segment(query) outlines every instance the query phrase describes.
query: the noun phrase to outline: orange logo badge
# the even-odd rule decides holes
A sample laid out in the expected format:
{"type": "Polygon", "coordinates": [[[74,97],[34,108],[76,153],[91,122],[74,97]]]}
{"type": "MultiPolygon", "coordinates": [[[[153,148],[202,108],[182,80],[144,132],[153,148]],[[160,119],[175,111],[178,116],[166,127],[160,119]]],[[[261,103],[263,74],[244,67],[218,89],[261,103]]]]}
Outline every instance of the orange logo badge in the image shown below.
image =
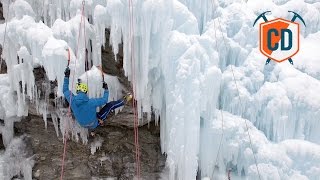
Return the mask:
{"type": "Polygon", "coordinates": [[[288,11],[293,13],[294,17],[290,21],[285,19],[279,18],[269,21],[267,19],[265,15],[271,11],[266,11],[257,17],[255,21],[253,27],[261,17],[266,22],[261,23],[259,32],[260,36],[260,52],[268,58],[265,64],[269,64],[270,61],[273,60],[277,62],[282,62],[286,60],[293,64],[292,57],[298,53],[300,44],[299,38],[300,30],[300,24],[294,21],[298,18],[303,22],[304,26],[306,24],[300,15],[292,11],[288,11]]]}

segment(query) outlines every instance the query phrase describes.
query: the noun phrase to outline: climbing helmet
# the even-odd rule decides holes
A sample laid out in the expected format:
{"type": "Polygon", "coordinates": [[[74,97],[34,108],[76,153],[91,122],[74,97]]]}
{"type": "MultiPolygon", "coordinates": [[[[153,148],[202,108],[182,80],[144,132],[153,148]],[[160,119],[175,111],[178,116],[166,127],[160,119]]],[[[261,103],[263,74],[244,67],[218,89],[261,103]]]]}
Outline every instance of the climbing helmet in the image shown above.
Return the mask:
{"type": "Polygon", "coordinates": [[[78,81],[76,88],[77,93],[78,91],[86,93],[88,92],[88,88],[87,84],[79,82],[78,81]]]}

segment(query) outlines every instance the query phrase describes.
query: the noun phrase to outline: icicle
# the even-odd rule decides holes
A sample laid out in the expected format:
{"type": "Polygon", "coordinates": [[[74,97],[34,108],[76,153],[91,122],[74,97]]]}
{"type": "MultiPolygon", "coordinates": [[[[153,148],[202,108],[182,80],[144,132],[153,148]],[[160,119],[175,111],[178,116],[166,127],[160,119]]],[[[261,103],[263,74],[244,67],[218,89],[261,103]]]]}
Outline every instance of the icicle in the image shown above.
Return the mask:
{"type": "Polygon", "coordinates": [[[62,108],[61,107],[57,114],[60,120],[60,131],[62,135],[63,139],[66,138],[71,139],[77,142],[81,139],[83,144],[87,144],[88,142],[88,129],[86,128],[82,128],[77,122],[73,120],[71,116],[68,112],[68,109],[62,108]]]}
{"type": "Polygon", "coordinates": [[[58,118],[56,114],[52,113],[51,114],[52,121],[56,132],[57,137],[59,137],[59,129],[58,118]]]}
{"type": "Polygon", "coordinates": [[[90,146],[91,148],[90,147],[91,151],[91,154],[94,155],[98,149],[100,149],[102,145],[103,141],[104,140],[100,137],[96,138],[95,138],[93,142],[92,142],[90,146]]]}
{"type": "Polygon", "coordinates": [[[6,148],[10,143],[13,138],[14,134],[14,128],[13,130],[14,122],[13,118],[5,118],[4,122],[4,126],[0,126],[0,131],[2,135],[3,143],[3,144],[6,148]]]}
{"type": "Polygon", "coordinates": [[[30,148],[26,141],[26,137],[25,136],[21,136],[21,137],[13,139],[9,145],[4,153],[0,157],[1,164],[0,167],[2,171],[1,178],[6,179],[11,179],[16,176],[19,175],[23,175],[24,179],[28,180],[32,180],[32,168],[34,165],[35,161],[34,161],[31,153],[30,148]]]}
{"type": "MultiPolygon", "coordinates": [[[[281,169],[284,174],[278,174],[277,168],[291,164],[291,160],[306,154],[311,157],[315,154],[306,150],[288,152],[289,147],[296,149],[292,144],[297,143],[312,149],[318,149],[318,145],[287,141],[276,144],[269,143],[266,138],[249,123],[255,137],[253,149],[249,148],[243,119],[227,114],[227,132],[223,140],[228,142],[221,148],[225,155],[217,158],[217,164],[214,164],[220,137],[222,136],[220,116],[214,109],[218,107],[250,120],[272,140],[280,142],[288,138],[300,138],[319,143],[318,133],[320,129],[318,121],[319,98],[315,96],[320,88],[316,67],[303,67],[299,65],[301,72],[280,65],[264,69],[262,64],[255,59],[263,59],[257,48],[257,36],[248,37],[247,34],[258,34],[257,29],[251,27],[254,14],[264,8],[276,9],[279,3],[285,3],[280,7],[295,7],[294,3],[276,2],[258,3],[252,1],[248,7],[241,0],[217,2],[213,5],[211,0],[167,0],[149,1],[139,0],[133,1],[130,8],[128,0],[85,0],[85,26],[86,38],[79,34],[82,5],[82,0],[59,0],[55,1],[43,0],[17,0],[11,3],[10,8],[11,13],[8,18],[7,10],[10,0],[2,0],[4,15],[8,21],[8,32],[2,56],[5,60],[8,67],[8,75],[0,76],[0,80],[6,81],[4,86],[0,88],[1,116],[5,119],[10,117],[27,115],[27,98],[35,102],[37,109],[43,116],[46,124],[47,113],[51,115],[58,136],[58,117],[60,121],[60,131],[63,137],[87,143],[88,131],[78,125],[61,105],[63,73],[67,63],[66,47],[70,49],[71,55],[70,67],[71,71],[70,88],[74,86],[75,81],[79,78],[89,83],[89,97],[100,97],[103,93],[100,71],[94,66],[101,66],[101,47],[105,45],[105,29],[110,28],[110,41],[114,54],[119,54],[119,45],[123,42],[123,68],[125,74],[134,85],[133,89],[138,106],[138,117],[142,120],[147,114],[147,120],[151,121],[151,113],[155,114],[157,124],[161,117],[161,149],[167,156],[167,164],[169,171],[169,179],[194,179],[199,166],[203,176],[211,178],[215,165],[219,166],[220,174],[227,168],[235,167],[239,176],[243,171],[250,179],[256,179],[257,172],[254,167],[252,155],[257,154],[262,163],[258,165],[268,170],[264,175],[276,179],[301,179],[307,177],[315,178],[319,177],[315,169],[315,174],[300,174],[304,169],[295,169],[291,171],[287,168],[281,169]],[[40,90],[35,89],[32,69],[39,66],[43,66],[50,81],[57,80],[58,86],[55,90],[57,96],[55,102],[57,109],[52,112],[48,107],[48,91],[44,92],[46,98],[40,99],[40,90]],[[92,52],[88,50],[88,57],[93,61],[91,70],[85,73],[85,50],[91,49],[89,42],[92,42],[92,52]],[[263,156],[275,147],[281,158],[263,156]],[[233,79],[233,72],[238,83],[236,88],[233,79]],[[207,143],[204,139],[214,139],[207,143]],[[235,123],[234,118],[240,122],[235,123]]],[[[304,13],[310,22],[307,29],[301,29],[305,35],[311,34],[310,38],[317,42],[319,23],[319,12],[316,3],[302,2],[296,9],[304,13]]],[[[122,88],[116,77],[106,76],[106,81],[109,85],[110,95],[109,100],[115,100],[122,96],[121,92],[122,88]]],[[[10,123],[0,128],[11,139],[11,130],[5,130],[5,126],[13,127],[10,123]]],[[[4,25],[0,26],[0,43],[3,43],[4,25]]],[[[311,169],[317,166],[312,164],[305,169],[311,169]]],[[[315,156],[315,160],[317,165],[319,157],[315,156]]]]}
{"type": "Polygon", "coordinates": [[[39,108],[39,114],[42,114],[44,123],[45,123],[45,127],[47,130],[47,115],[48,111],[47,102],[45,101],[40,101],[39,108]]]}

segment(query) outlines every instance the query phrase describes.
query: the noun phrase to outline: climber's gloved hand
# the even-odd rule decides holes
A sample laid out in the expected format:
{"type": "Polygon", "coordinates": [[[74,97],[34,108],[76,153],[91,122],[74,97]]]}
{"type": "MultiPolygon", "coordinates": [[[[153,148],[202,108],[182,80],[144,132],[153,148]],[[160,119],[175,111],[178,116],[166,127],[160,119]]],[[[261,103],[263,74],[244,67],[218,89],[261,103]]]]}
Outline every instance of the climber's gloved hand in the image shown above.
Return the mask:
{"type": "Polygon", "coordinates": [[[103,82],[103,88],[106,90],[108,90],[108,86],[107,83],[103,82]]]}
{"type": "Polygon", "coordinates": [[[68,66],[65,70],[64,74],[66,75],[64,76],[69,78],[70,74],[70,68],[68,66]]]}

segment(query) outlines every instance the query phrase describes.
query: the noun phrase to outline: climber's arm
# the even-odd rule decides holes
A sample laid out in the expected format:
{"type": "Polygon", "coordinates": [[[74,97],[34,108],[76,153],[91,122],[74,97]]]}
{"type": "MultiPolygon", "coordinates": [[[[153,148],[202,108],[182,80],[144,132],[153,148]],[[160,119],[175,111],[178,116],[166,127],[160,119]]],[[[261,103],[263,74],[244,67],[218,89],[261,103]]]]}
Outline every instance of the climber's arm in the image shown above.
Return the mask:
{"type": "Polygon", "coordinates": [[[69,89],[69,82],[70,70],[68,66],[65,71],[65,74],[63,86],[63,93],[68,102],[71,103],[69,102],[70,100],[70,95],[73,95],[69,89]]]}
{"type": "Polygon", "coordinates": [[[71,103],[69,102],[70,100],[70,95],[71,93],[69,89],[69,77],[65,77],[64,79],[63,88],[63,93],[68,102],[71,103]]]}
{"type": "Polygon", "coordinates": [[[109,92],[107,88],[104,92],[104,94],[102,98],[94,98],[90,99],[90,102],[93,106],[98,107],[103,105],[107,103],[108,101],[109,92]]]}

